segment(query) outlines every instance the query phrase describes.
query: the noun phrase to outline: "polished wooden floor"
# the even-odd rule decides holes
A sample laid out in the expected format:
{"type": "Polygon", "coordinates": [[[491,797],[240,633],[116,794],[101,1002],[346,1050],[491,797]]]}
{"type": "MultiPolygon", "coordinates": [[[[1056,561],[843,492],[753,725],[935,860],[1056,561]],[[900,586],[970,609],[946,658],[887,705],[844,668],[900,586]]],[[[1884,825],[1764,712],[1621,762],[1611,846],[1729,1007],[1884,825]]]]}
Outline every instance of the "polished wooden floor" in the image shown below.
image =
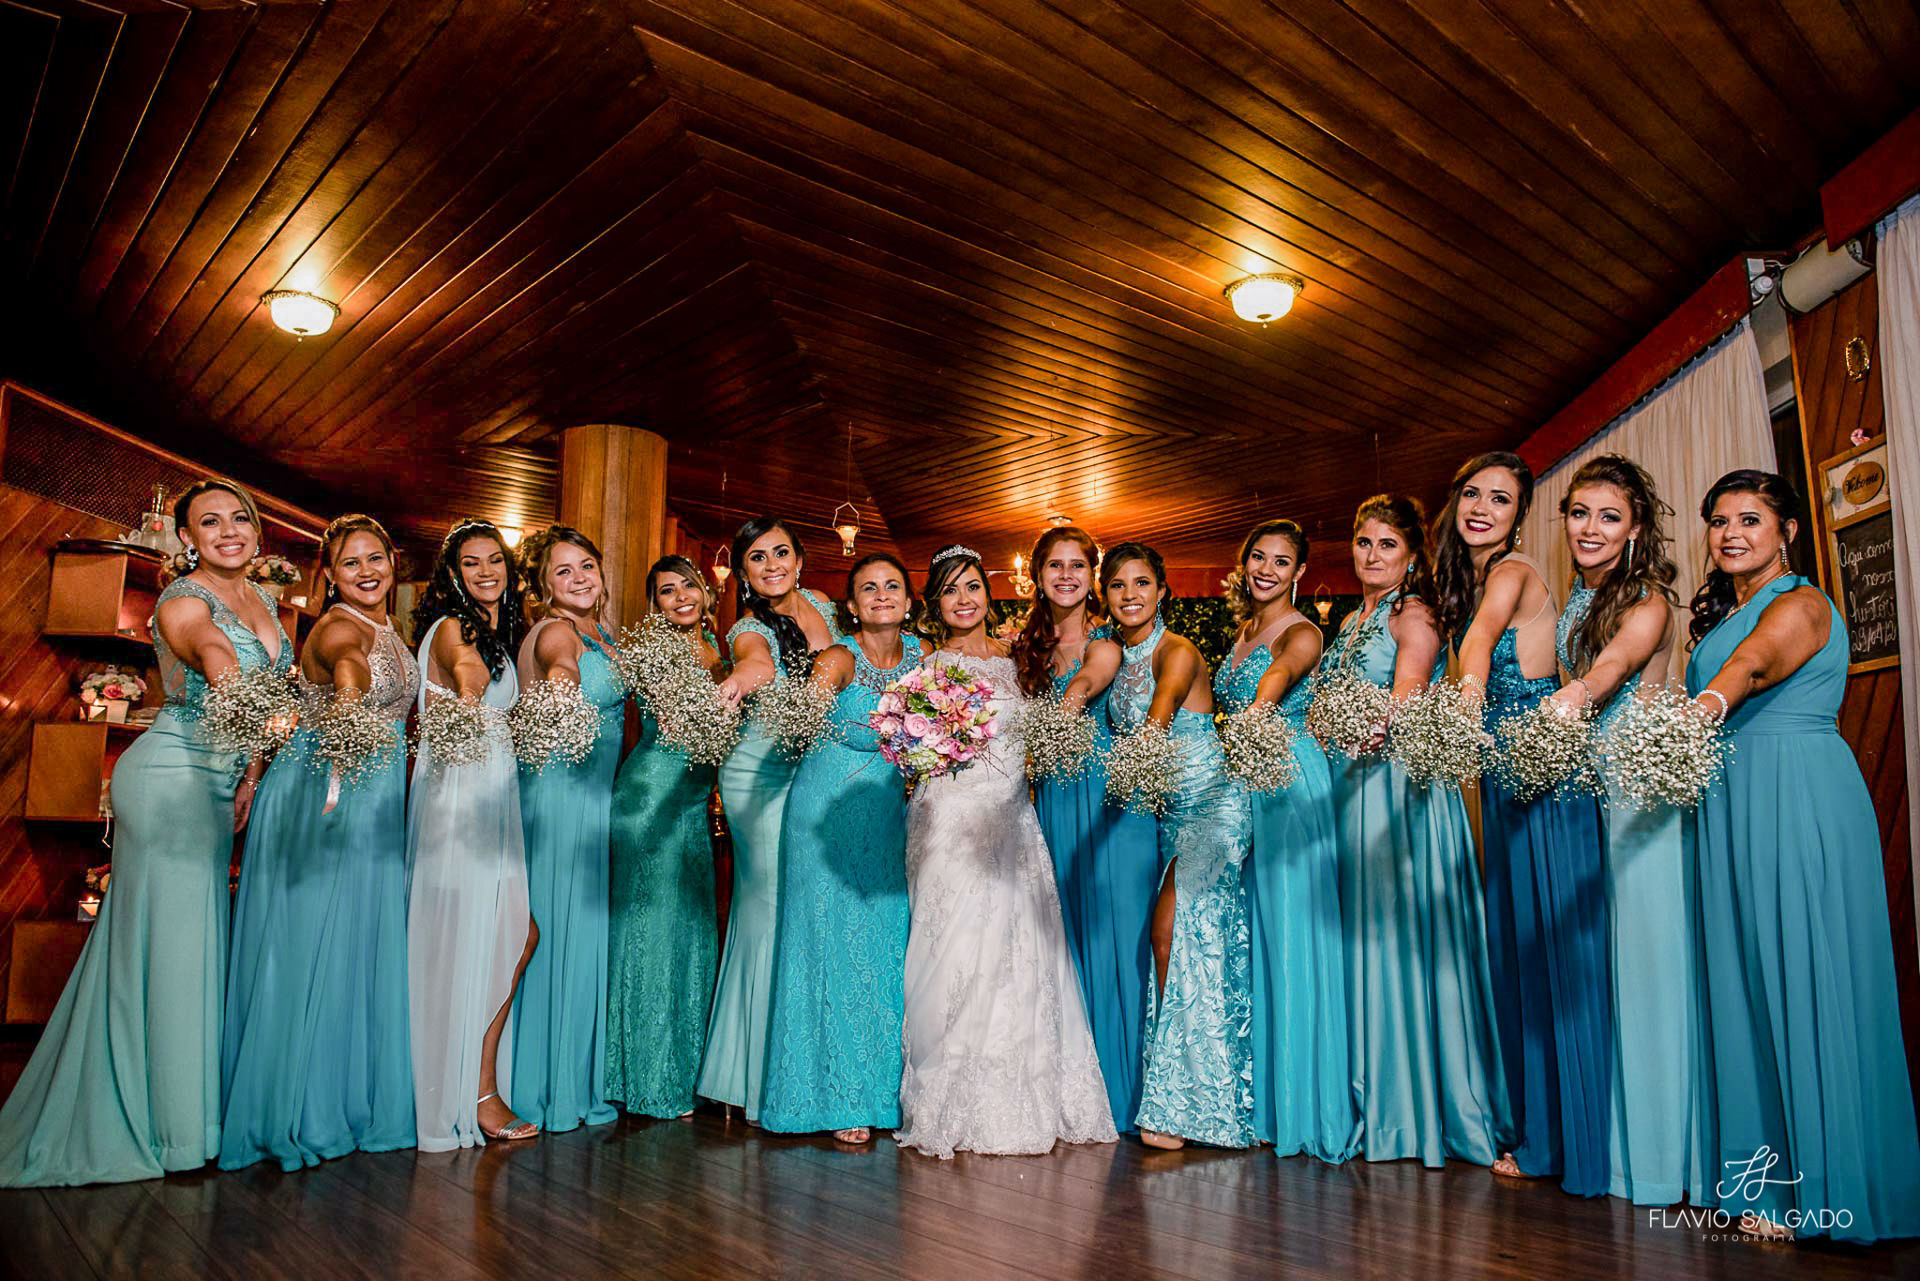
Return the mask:
{"type": "Polygon", "coordinates": [[[291,1176],[268,1167],[98,1188],[0,1193],[0,1273],[19,1278],[365,1278],[440,1281],[501,1277],[778,1278],[1205,1278],[1297,1276],[1441,1278],[1920,1277],[1920,1244],[1865,1249],[1762,1245],[1649,1224],[1649,1214],[1612,1200],[1579,1202],[1546,1185],[1502,1183],[1474,1166],[1431,1172],[1406,1163],[1333,1167],[1258,1153],[1151,1153],[1134,1143],[1063,1149],[1045,1158],[961,1158],[945,1163],[903,1153],[886,1139],[866,1150],[841,1150],[825,1140],[775,1138],[705,1114],[684,1122],[637,1121],[463,1153],[355,1155],[291,1176]]]}

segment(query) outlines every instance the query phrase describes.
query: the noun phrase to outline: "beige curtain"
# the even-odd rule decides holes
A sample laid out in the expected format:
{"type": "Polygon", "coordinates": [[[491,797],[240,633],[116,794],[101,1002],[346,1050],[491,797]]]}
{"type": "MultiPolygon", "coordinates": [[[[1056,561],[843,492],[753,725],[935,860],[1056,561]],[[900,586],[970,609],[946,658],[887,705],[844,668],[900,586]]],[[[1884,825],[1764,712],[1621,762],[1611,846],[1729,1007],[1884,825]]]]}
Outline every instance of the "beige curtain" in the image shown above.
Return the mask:
{"type": "MultiPolygon", "coordinates": [[[[1763,370],[1749,321],[1743,319],[1733,331],[1661,386],[1651,396],[1537,479],[1534,503],[1524,528],[1525,550],[1544,566],[1557,601],[1564,601],[1573,569],[1562,529],[1559,507],[1572,475],[1585,460],[1601,454],[1624,454],[1648,471],[1661,498],[1675,510],[1665,524],[1680,573],[1676,588],[1682,605],[1676,621],[1684,635],[1685,605],[1705,574],[1704,527],[1698,516],[1698,504],[1715,479],[1741,466],[1776,470],[1763,370]]],[[[1671,677],[1679,678],[1685,663],[1676,660],[1671,677]]]]}
{"type": "MultiPolygon", "coordinates": [[[[1879,331],[1878,356],[1884,396],[1889,472],[1891,477],[1900,654],[1902,707],[1910,816],[1920,801],[1920,665],[1920,602],[1916,601],[1915,573],[1920,564],[1920,196],[1904,204],[1880,224],[1878,250],[1879,331]]],[[[1910,852],[1915,868],[1916,909],[1920,909],[1920,821],[1910,821],[1910,852]]]]}

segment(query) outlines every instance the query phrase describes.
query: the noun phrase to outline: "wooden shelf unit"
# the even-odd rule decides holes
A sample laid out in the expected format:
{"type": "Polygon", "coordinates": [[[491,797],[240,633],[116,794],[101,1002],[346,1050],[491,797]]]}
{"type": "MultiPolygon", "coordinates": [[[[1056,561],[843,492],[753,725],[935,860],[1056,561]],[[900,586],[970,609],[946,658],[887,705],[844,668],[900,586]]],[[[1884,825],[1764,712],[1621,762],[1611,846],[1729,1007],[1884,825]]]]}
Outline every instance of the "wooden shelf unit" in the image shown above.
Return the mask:
{"type": "Polygon", "coordinates": [[[83,639],[115,639],[149,646],[152,641],[149,624],[161,586],[162,556],[144,547],[101,540],[65,540],[55,546],[47,612],[42,631],[44,636],[83,639]]]}

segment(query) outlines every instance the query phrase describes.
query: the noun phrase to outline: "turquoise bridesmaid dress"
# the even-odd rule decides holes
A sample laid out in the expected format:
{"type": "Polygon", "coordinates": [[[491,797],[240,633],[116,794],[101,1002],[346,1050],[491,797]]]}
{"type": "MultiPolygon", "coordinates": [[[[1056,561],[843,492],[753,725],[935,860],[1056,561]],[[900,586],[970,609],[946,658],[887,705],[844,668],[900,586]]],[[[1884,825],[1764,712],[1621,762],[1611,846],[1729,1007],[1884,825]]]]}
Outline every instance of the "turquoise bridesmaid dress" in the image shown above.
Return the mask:
{"type": "MultiPolygon", "coordinates": [[[[1105,770],[1097,763],[1070,781],[1042,780],[1034,788],[1035,809],[1053,859],[1067,941],[1080,982],[1114,1121],[1124,1131],[1131,1131],[1140,1100],[1140,1073],[1146,992],[1153,966],[1148,926],[1162,868],[1156,820],[1107,803],[1105,770]]],[[[1088,701],[1087,710],[1095,728],[1097,752],[1111,746],[1106,691],[1088,701]]],[[[1056,697],[1081,668],[1077,662],[1070,672],[1052,677],[1056,697]]],[[[1097,628],[1093,638],[1110,637],[1110,627],[1097,628]]]]}
{"type": "Polygon", "coordinates": [[[713,765],[691,765],[682,753],[660,741],[657,721],[643,713],[640,742],[619,769],[612,795],[607,1092],[630,1112],[661,1118],[679,1117],[694,1108],[694,1087],[704,1049],[718,957],[714,869],[707,806],[716,779],[713,765]]]}
{"type": "MultiPolygon", "coordinates": [[[[1759,1210],[1807,1235],[1857,1242],[1920,1235],[1920,1147],[1898,1007],[1880,837],[1871,797],[1835,719],[1845,693],[1849,648],[1845,625],[1830,604],[1831,631],[1822,649],[1780,684],[1747,697],[1726,722],[1734,750],[1723,778],[1703,799],[1695,815],[1705,971],[1717,1102],[1721,1206],[1728,1214],[1759,1210]]],[[[1687,689],[1697,695],[1755,627],[1771,600],[1809,581],[1795,574],[1767,583],[1697,643],[1687,669],[1687,689]]]]}
{"type": "MultiPolygon", "coordinates": [[[[530,911],[540,935],[515,1002],[511,1105],[518,1116],[555,1132],[609,1122],[618,1116],[606,1093],[611,790],[622,744],[625,691],[609,657],[612,641],[603,631],[584,635],[578,663],[581,693],[600,711],[600,735],[589,755],[580,764],[554,763],[539,771],[520,769],[520,808],[526,856],[530,911]]],[[[528,666],[541,627],[561,624],[549,619],[531,631],[521,647],[522,687],[530,683],[528,666]]]]}
{"type": "MultiPolygon", "coordinates": [[[[376,638],[368,656],[372,679],[362,702],[393,723],[394,748],[371,776],[339,783],[314,762],[315,732],[304,723],[271,763],[253,806],[235,909],[225,1015],[221,1168],[233,1169],[270,1159],[289,1172],[354,1150],[385,1151],[415,1146],[416,1139],[408,1012],[405,720],[420,687],[417,662],[389,625],[374,623],[376,638]]],[[[305,713],[319,710],[332,690],[300,678],[305,713]]]]}
{"type": "MultiPolygon", "coordinates": [[[[1595,799],[1574,789],[1563,789],[1526,801],[1519,800],[1491,773],[1480,782],[1488,947],[1500,1047],[1518,1144],[1512,1153],[1523,1174],[1558,1178],[1566,1193],[1593,1198],[1610,1191],[1609,1144],[1614,1046],[1605,865],[1595,799]]],[[[1509,627],[1496,641],[1486,686],[1485,723],[1489,732],[1536,706],[1561,686],[1557,672],[1530,679],[1522,674],[1517,653],[1518,628],[1509,627]]]]}
{"type": "MultiPolygon", "coordinates": [[[[797,766],[750,719],[741,741],[718,772],[718,784],[733,843],[733,890],[726,938],[697,1092],[702,1096],[743,1109],[748,1120],[759,1122],[770,1005],[784,807],[797,766]]],[[[749,614],[736,622],[727,635],[730,649],[738,636],[750,632],[763,638],[775,663],[777,682],[789,677],[772,630],[749,614]]],[[[802,597],[824,620],[835,644],[845,639],[834,622],[832,610],[817,593],[802,588],[802,597]]]]}
{"type": "MultiPolygon", "coordinates": [[[[1690,825],[1675,807],[1646,811],[1609,795],[1602,808],[1608,910],[1614,1042],[1609,1142],[1610,1193],[1640,1205],[1672,1205],[1685,1198],[1693,1207],[1716,1204],[1710,1091],[1696,960],[1699,935],[1690,825]]],[[[1558,623],[1558,652],[1563,669],[1575,671],[1572,638],[1586,618],[1595,593],[1577,580],[1558,623]]],[[[1607,733],[1643,683],[1636,673],[1595,718],[1595,733],[1607,733]]]]}
{"type": "MultiPolygon", "coordinates": [[[[1254,1132],[1280,1156],[1304,1153],[1329,1162],[1343,1162],[1355,1152],[1361,1132],[1350,1064],[1345,950],[1339,904],[1339,868],[1331,777],[1325,756],[1303,725],[1311,694],[1311,678],[1302,677],[1275,708],[1292,728],[1299,775],[1291,785],[1272,794],[1251,794],[1252,842],[1245,873],[1251,937],[1253,1106],[1254,1132]]],[[[1259,645],[1237,662],[1230,657],[1214,678],[1216,699],[1223,711],[1236,712],[1251,704],[1273,657],[1270,645],[1259,645]]]]}
{"type": "MultiPolygon", "coordinates": [[[[1136,1120],[1138,1127],[1224,1148],[1253,1145],[1250,945],[1246,895],[1241,868],[1252,835],[1247,793],[1230,779],[1211,716],[1180,709],[1168,731],[1179,747],[1179,787],[1159,821],[1160,838],[1176,888],[1172,944],[1164,985],[1147,982],[1141,1102],[1136,1120]]],[[[1153,697],[1152,656],[1166,633],[1158,621],[1146,639],[1128,648],[1109,692],[1109,714],[1114,730],[1125,735],[1145,722],[1153,697]]]]}
{"type": "Polygon", "coordinates": [[[795,1132],[899,1127],[906,954],[910,922],[905,866],[906,796],[901,773],[879,754],[879,740],[868,724],[883,689],[922,661],[923,648],[917,638],[905,637],[901,662],[883,670],[871,664],[855,639],[845,644],[855,660],[855,676],[836,698],[830,735],[813,745],[799,764],[784,808],[769,1032],[760,1125],[770,1131],[795,1132]]]}
{"type": "MultiPolygon", "coordinates": [[[[1510,1133],[1488,969],[1484,904],[1469,820],[1458,787],[1413,785],[1398,764],[1377,755],[1351,760],[1330,757],[1339,832],[1341,907],[1347,946],[1350,1053],[1362,1115],[1362,1154],[1370,1161],[1414,1158],[1437,1168],[1450,1158],[1491,1165],[1510,1133]]],[[[1347,667],[1382,688],[1392,688],[1398,648],[1386,623],[1398,591],[1384,597],[1370,616],[1350,615],[1323,657],[1319,672],[1347,667]]]]}
{"type": "MultiPolygon", "coordinates": [[[[174,655],[154,626],[156,657],[168,699],[152,725],[121,755],[113,771],[111,797],[115,818],[111,883],[76,966],[20,1079],[0,1113],[0,1188],[131,1181],[199,1168],[220,1153],[221,1009],[227,962],[234,796],[244,760],[209,748],[195,729],[209,686],[174,655]]],[[[233,611],[200,584],[181,577],[162,590],[155,607],[188,595],[205,602],[243,669],[290,667],[293,647],[276,621],[272,653],[233,611]]]]}

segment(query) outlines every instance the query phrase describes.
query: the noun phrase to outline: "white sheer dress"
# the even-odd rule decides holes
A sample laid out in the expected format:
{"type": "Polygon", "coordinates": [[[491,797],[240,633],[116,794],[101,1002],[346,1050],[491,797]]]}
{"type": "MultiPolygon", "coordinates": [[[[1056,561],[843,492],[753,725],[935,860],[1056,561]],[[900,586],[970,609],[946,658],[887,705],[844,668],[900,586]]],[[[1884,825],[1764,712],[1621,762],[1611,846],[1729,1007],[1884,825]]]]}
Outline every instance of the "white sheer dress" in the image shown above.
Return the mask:
{"type": "Polygon", "coordinates": [[[1052,861],[1028,794],[1023,743],[1012,724],[1021,700],[1010,658],[976,659],[941,651],[927,661],[959,664],[989,682],[1005,731],[969,767],[919,786],[909,807],[906,859],[912,915],[907,958],[900,1144],[945,1159],[958,1150],[998,1154],[1044,1154],[1057,1142],[1110,1142],[1118,1138],[1065,937],[1052,861]]]}

